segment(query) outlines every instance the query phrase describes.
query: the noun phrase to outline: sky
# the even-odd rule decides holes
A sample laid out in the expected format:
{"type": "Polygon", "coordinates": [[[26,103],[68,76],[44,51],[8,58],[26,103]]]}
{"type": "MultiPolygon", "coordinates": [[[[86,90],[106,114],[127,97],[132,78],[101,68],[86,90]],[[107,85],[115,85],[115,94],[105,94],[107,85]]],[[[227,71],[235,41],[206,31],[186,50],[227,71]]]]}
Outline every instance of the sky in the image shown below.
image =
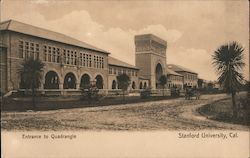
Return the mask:
{"type": "Polygon", "coordinates": [[[207,80],[216,80],[217,76],[216,71],[212,64],[212,55],[219,46],[232,41],[238,41],[245,49],[244,53],[246,66],[244,70],[242,71],[246,79],[249,79],[249,9],[247,0],[231,1],[207,0],[203,1],[183,0],[175,1],[171,0],[167,1],[161,0],[138,0],[134,1],[128,0],[121,0],[117,1],[107,0],[102,1],[78,0],[2,0],[1,5],[1,21],[12,19],[43,28],[62,33],[110,52],[112,56],[117,58],[130,64],[135,64],[135,53],[134,36],[140,34],[152,33],[167,41],[167,64],[175,64],[183,66],[192,70],[198,73],[200,78],[207,80]]]}

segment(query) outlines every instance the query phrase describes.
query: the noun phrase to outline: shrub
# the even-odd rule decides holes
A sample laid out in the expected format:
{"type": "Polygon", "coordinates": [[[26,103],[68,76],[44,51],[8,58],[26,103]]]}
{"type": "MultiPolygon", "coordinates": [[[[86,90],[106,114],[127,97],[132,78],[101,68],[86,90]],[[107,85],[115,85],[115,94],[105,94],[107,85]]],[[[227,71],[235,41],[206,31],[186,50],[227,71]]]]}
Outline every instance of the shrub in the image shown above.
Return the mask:
{"type": "Polygon", "coordinates": [[[151,93],[151,90],[150,89],[146,89],[140,92],[140,97],[143,99],[149,98],[151,93]]]}
{"type": "Polygon", "coordinates": [[[99,97],[98,91],[99,93],[99,89],[94,85],[91,85],[87,86],[81,89],[82,93],[82,98],[80,99],[85,100],[87,100],[90,104],[93,100],[98,101],[100,96],[99,97]]]}

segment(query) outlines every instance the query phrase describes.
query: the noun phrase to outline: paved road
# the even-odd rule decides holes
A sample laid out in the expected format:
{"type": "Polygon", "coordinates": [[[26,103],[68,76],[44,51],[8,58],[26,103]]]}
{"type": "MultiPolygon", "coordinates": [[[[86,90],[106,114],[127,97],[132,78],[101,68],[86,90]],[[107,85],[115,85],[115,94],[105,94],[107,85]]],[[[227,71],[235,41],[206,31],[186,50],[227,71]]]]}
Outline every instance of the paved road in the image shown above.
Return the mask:
{"type": "Polygon", "coordinates": [[[182,98],[175,99],[133,104],[121,105],[116,105],[101,107],[95,107],[71,109],[56,110],[52,111],[30,112],[2,112],[2,120],[1,124],[3,130],[57,130],[55,131],[62,130],[135,130],[133,131],[142,130],[199,130],[210,129],[223,130],[221,129],[231,130],[235,129],[240,130],[250,130],[246,126],[230,124],[221,122],[213,121],[199,115],[196,111],[197,108],[214,101],[228,97],[224,94],[220,94],[218,95],[203,95],[200,100],[185,100],[182,98]]]}

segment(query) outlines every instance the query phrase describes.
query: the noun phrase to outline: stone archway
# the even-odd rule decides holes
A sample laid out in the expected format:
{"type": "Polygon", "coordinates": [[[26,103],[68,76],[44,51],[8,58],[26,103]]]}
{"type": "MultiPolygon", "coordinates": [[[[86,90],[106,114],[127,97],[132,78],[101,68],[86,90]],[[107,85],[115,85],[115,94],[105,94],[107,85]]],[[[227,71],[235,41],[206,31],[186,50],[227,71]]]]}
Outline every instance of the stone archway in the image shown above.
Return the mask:
{"type": "Polygon", "coordinates": [[[155,79],[156,83],[155,81],[156,85],[156,88],[159,88],[159,80],[160,78],[163,74],[163,69],[161,64],[159,62],[156,66],[155,75],[155,79]]]}
{"type": "Polygon", "coordinates": [[[80,88],[84,88],[89,86],[90,85],[90,81],[91,79],[89,75],[87,74],[83,74],[81,78],[80,87],[80,88]]]}
{"type": "Polygon", "coordinates": [[[113,80],[112,83],[112,89],[116,89],[117,85],[116,80],[113,80]]]}
{"type": "Polygon", "coordinates": [[[59,79],[58,74],[54,71],[48,71],[45,76],[45,80],[44,89],[59,89],[59,79]]]}
{"type": "Polygon", "coordinates": [[[140,87],[139,85],[140,89],[143,89],[143,85],[141,81],[140,83],[140,87]]]}
{"type": "Polygon", "coordinates": [[[65,89],[76,89],[76,78],[74,74],[70,72],[66,74],[64,78],[64,82],[63,87],[65,89]]]}
{"type": "Polygon", "coordinates": [[[135,89],[136,87],[136,85],[134,81],[132,83],[132,89],[135,89]]]}
{"type": "Polygon", "coordinates": [[[96,87],[99,89],[103,89],[103,79],[101,75],[98,75],[95,77],[96,81],[96,87]]]}

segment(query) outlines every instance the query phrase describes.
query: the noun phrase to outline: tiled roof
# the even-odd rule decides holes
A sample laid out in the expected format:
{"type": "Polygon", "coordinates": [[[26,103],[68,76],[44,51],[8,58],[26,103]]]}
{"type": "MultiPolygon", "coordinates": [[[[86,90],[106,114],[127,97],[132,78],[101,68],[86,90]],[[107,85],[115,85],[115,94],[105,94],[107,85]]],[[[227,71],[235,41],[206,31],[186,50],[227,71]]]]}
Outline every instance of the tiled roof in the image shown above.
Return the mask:
{"type": "Polygon", "coordinates": [[[75,39],[69,36],[59,33],[41,28],[27,24],[13,20],[9,20],[0,23],[0,31],[4,30],[8,30],[17,32],[29,35],[36,36],[42,38],[51,40],[59,42],[76,46],[84,48],[101,52],[110,54],[106,51],[95,47],[86,43],[75,39]]]}
{"type": "Polygon", "coordinates": [[[170,74],[171,75],[182,76],[184,76],[180,74],[175,72],[175,71],[172,70],[167,68],[167,75],[169,75],[170,74]]]}
{"type": "Polygon", "coordinates": [[[188,72],[192,73],[197,74],[197,73],[184,67],[179,65],[169,64],[167,65],[168,69],[170,69],[176,72],[188,72]]]}
{"type": "Polygon", "coordinates": [[[140,69],[135,66],[129,64],[117,59],[110,56],[108,58],[108,64],[111,65],[123,67],[135,69],[140,69]]]}

